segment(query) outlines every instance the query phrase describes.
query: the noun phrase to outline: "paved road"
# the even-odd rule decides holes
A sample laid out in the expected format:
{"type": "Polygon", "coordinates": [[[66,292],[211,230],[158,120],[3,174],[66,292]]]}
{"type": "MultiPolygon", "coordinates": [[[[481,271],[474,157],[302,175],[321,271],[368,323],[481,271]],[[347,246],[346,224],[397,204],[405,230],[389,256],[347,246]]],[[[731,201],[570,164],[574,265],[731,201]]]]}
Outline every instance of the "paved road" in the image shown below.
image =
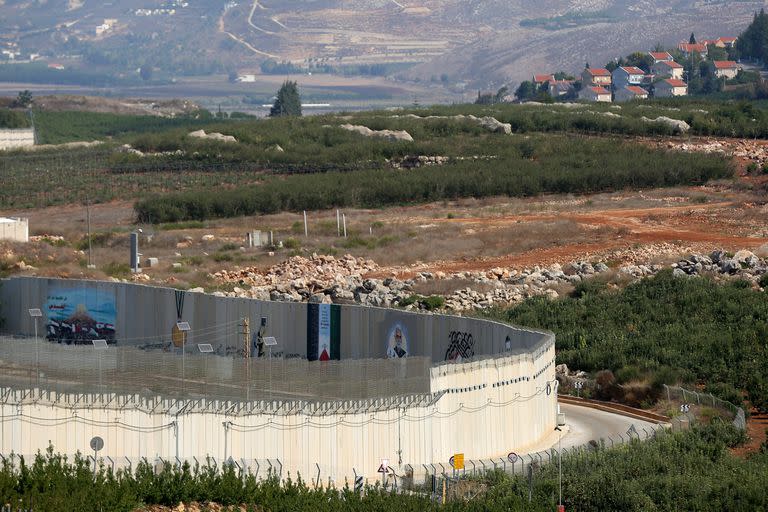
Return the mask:
{"type": "Polygon", "coordinates": [[[569,432],[562,437],[562,447],[571,447],[585,444],[594,439],[607,438],[611,436],[615,438],[620,434],[626,438],[628,429],[634,424],[641,437],[645,437],[642,431],[643,427],[650,432],[650,428],[657,424],[595,409],[576,405],[560,403],[560,409],[565,415],[565,421],[569,428],[569,432]]]}

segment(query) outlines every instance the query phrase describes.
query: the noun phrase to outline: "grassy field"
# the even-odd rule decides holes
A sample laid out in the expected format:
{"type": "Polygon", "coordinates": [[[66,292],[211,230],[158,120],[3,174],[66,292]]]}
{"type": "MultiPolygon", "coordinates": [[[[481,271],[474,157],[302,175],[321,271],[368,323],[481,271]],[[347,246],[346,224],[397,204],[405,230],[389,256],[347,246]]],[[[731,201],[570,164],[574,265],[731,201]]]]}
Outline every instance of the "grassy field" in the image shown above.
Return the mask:
{"type": "Polygon", "coordinates": [[[24,208],[92,201],[144,198],[152,194],[189,193],[173,197],[173,212],[162,213],[145,201],[139,205],[143,218],[161,221],[340,206],[374,206],[493,195],[529,196],[544,193],[575,193],[696,183],[728,176],[731,172],[725,158],[656,151],[621,139],[625,135],[671,134],[669,126],[639,120],[639,114],[654,116],[675,107],[658,105],[649,111],[638,105],[621,109],[622,117],[600,115],[597,105],[574,108],[466,105],[414,110],[419,116],[471,114],[509,121],[517,135],[493,134],[469,118],[415,118],[403,112],[369,112],[351,115],[329,115],[290,119],[219,120],[205,116],[172,119],[65,112],[40,114],[36,120],[42,142],[98,139],[108,141],[102,146],[84,149],[54,149],[28,153],[0,154],[0,169],[6,180],[0,195],[0,208],[24,208]],[[406,142],[365,137],[339,128],[347,122],[375,129],[406,130],[415,140],[406,142]],[[390,164],[413,156],[446,157],[444,165],[395,172],[390,164]],[[219,205],[190,206],[185,203],[198,200],[194,193],[214,187],[222,191],[221,200],[239,205],[226,211],[219,205]],[[188,133],[199,128],[236,137],[237,144],[191,138],[188,133]],[[120,150],[125,142],[146,156],[120,150]],[[276,177],[296,173],[329,175],[276,177]]]}

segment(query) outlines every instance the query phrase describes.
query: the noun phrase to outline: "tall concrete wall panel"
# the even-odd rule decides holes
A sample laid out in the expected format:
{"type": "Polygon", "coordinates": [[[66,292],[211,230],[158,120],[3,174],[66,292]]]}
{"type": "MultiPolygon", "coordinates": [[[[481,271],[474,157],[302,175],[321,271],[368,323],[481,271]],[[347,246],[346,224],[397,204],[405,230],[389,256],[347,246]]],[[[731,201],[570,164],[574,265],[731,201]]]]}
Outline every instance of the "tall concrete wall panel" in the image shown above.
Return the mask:
{"type": "MultiPolygon", "coordinates": [[[[0,294],[7,333],[32,335],[34,325],[27,312],[29,308],[41,308],[46,316],[41,322],[46,323],[57,298],[67,299],[68,294],[76,295],[68,306],[76,310],[78,300],[94,304],[114,301],[114,321],[115,337],[119,345],[142,345],[171,340],[172,329],[178,319],[188,321],[192,329],[188,336],[188,344],[208,343],[242,349],[241,322],[244,317],[250,318],[251,332],[258,330],[261,317],[267,319],[266,334],[277,338],[279,345],[273,350],[295,357],[307,358],[307,304],[270,302],[226,297],[125,283],[21,277],[4,281],[0,294]]],[[[457,361],[506,352],[525,353],[540,345],[548,338],[548,334],[477,319],[443,315],[422,314],[395,310],[342,305],[340,316],[340,359],[382,358],[395,355],[392,350],[397,336],[403,350],[410,356],[426,356],[437,362],[447,360],[457,361]]]]}

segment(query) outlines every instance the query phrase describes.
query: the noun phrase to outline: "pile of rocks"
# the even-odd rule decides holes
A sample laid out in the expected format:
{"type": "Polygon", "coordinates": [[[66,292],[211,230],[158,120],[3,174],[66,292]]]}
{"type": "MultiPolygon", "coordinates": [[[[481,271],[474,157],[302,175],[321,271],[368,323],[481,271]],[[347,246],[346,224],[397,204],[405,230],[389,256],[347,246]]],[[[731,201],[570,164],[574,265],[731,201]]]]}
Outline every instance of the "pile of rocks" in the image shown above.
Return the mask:
{"type": "Polygon", "coordinates": [[[354,294],[350,289],[358,282],[362,286],[362,275],[379,269],[374,261],[348,255],[338,258],[328,255],[313,254],[309,259],[298,255],[287,260],[264,271],[251,267],[223,270],[211,275],[215,280],[239,284],[227,295],[256,298],[266,300],[297,301],[309,300],[327,302],[334,298],[354,299],[354,294]]]}
{"type": "Polygon", "coordinates": [[[734,276],[751,281],[755,284],[768,270],[768,262],[747,250],[741,250],[732,255],[723,251],[714,251],[709,256],[695,254],[672,265],[674,275],[682,277],[706,274],[721,274],[734,276]]]}
{"type": "MultiPolygon", "coordinates": [[[[215,292],[216,295],[246,297],[264,300],[323,303],[353,303],[370,306],[387,307],[408,303],[405,309],[411,310],[425,307],[418,301],[409,300],[424,283],[430,281],[454,281],[466,284],[459,289],[445,295],[445,309],[456,312],[468,311],[515,304],[530,297],[539,296],[555,299],[559,296],[558,290],[567,290],[580,282],[612,271],[605,263],[582,261],[523,269],[495,268],[485,271],[447,273],[443,272],[421,272],[409,279],[401,280],[394,277],[376,279],[364,277],[380,268],[372,261],[347,255],[340,258],[313,254],[310,258],[296,256],[265,271],[249,268],[221,271],[211,275],[215,280],[237,284],[231,292],[215,292]]],[[[671,266],[675,276],[691,276],[707,273],[718,276],[736,276],[756,283],[768,270],[768,262],[743,249],[732,256],[720,250],[708,255],[694,254],[671,265],[649,264],[634,262],[624,263],[614,269],[615,275],[633,280],[651,276],[671,266]]]]}

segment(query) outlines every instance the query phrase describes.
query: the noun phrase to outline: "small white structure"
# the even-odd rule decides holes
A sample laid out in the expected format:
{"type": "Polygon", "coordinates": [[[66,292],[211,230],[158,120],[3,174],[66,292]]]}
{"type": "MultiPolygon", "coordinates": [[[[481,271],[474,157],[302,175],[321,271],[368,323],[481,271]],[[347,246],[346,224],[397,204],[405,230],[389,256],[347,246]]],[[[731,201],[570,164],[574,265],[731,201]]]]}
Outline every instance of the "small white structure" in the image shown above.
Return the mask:
{"type": "Polygon", "coordinates": [[[0,240],[9,240],[19,242],[28,242],[29,240],[28,218],[12,218],[0,217],[0,240]]]}
{"type": "Polygon", "coordinates": [[[34,146],[35,140],[34,129],[31,128],[27,129],[0,129],[0,150],[16,149],[17,148],[34,146]]]}
{"type": "Polygon", "coordinates": [[[677,79],[666,79],[659,82],[655,85],[654,97],[667,97],[687,95],[687,85],[684,81],[677,79]]]}

